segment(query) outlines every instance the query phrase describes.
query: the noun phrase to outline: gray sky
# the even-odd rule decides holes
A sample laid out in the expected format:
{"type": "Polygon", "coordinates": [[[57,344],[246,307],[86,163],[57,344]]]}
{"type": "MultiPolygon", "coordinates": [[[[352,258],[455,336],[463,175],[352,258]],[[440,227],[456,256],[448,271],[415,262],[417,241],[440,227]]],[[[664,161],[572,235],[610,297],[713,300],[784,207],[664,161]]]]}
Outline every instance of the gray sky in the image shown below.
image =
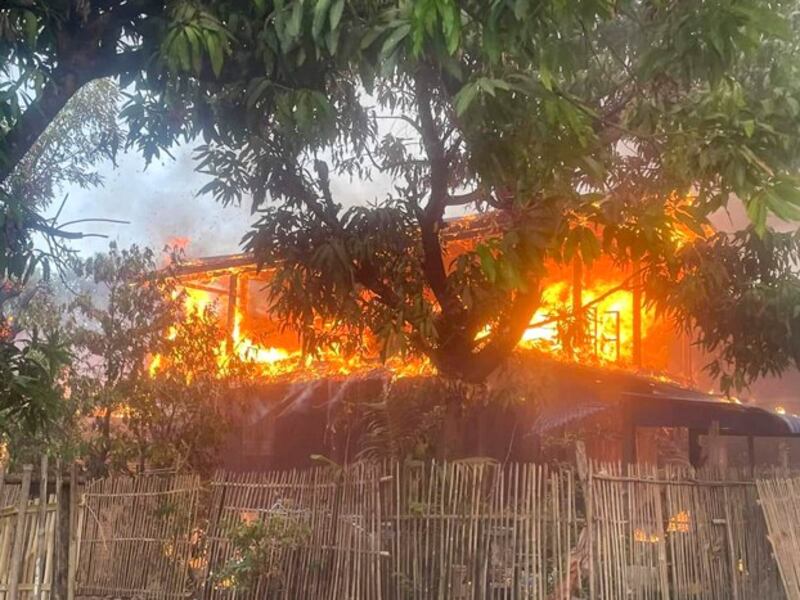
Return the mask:
{"type": "MultiPolygon", "coordinates": [[[[240,207],[223,208],[209,195],[195,196],[208,179],[194,170],[191,146],[182,146],[173,151],[174,159],[164,157],[145,168],[144,162],[135,152],[120,156],[116,170],[110,163],[100,168],[106,182],[103,187],[86,190],[73,186],[63,190],[70,195],[58,221],[63,222],[84,218],[110,218],[131,221],[128,225],[93,223],[76,226],[82,231],[109,235],[109,239],[89,238],[75,243],[75,247],[86,255],[105,250],[110,240],[116,240],[122,247],[135,243],[159,250],[176,237],[189,237],[187,255],[193,257],[240,252],[239,242],[252,221],[248,200],[240,207]]],[[[365,182],[333,177],[332,191],[336,200],[345,204],[362,204],[385,196],[390,189],[390,183],[387,179],[365,182]]],[[[50,215],[58,209],[57,205],[50,208],[50,215]]]]}

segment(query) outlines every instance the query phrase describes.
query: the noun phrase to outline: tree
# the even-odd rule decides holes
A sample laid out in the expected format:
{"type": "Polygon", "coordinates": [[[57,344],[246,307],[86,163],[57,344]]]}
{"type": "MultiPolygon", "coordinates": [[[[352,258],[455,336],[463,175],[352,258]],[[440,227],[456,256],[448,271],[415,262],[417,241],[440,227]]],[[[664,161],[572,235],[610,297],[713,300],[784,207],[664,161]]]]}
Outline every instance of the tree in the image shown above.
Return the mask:
{"type": "Polygon", "coordinates": [[[0,438],[5,442],[14,437],[26,438],[42,432],[61,411],[61,403],[64,393],[59,381],[62,369],[69,361],[69,357],[57,332],[32,332],[31,336],[15,342],[5,330],[0,330],[0,438]]]}
{"type": "MultiPolygon", "coordinates": [[[[129,129],[126,143],[151,158],[179,138],[205,137],[198,153],[202,169],[216,178],[206,189],[227,204],[251,195],[259,220],[245,242],[262,263],[279,264],[272,293],[278,312],[304,335],[306,350],[369,329],[381,342],[383,353],[414,352],[428,354],[446,375],[480,381],[510,354],[539,301],[539,285],[548,259],[590,261],[603,251],[622,261],[639,260],[652,301],[663,302],[652,273],[692,276],[672,262],[677,252],[691,250],[676,240],[684,227],[701,234],[707,217],[735,195],[745,202],[758,238],[766,235],[766,215],[795,219],[798,215],[796,164],[798,133],[797,37],[794,1],[722,0],[695,5],[641,0],[519,1],[479,2],[470,0],[218,2],[65,2],[34,2],[5,11],[9,79],[32,82],[39,72],[44,81],[32,104],[9,109],[2,149],[12,167],[67,95],[96,76],[118,75],[131,94],[122,114],[129,129]],[[444,216],[456,205],[498,211],[493,236],[457,255],[442,235],[444,216]],[[374,207],[343,209],[330,184],[332,173],[367,178],[379,172],[392,176],[397,189],[374,207]],[[322,320],[332,325],[321,336],[313,325],[322,320]]],[[[691,315],[688,301],[674,308],[703,330],[714,331],[719,314],[691,315]]],[[[735,370],[750,373],[756,356],[736,353],[735,370]]],[[[740,348],[763,329],[734,331],[740,348]]]]}
{"type": "Polygon", "coordinates": [[[33,360],[44,353],[54,357],[56,348],[42,345],[37,337],[28,344],[9,335],[2,313],[3,304],[20,293],[38,268],[46,278],[53,262],[62,271],[70,254],[69,241],[90,235],[73,229],[80,222],[58,223],[58,216],[46,219],[40,212],[50,204],[62,184],[98,185],[101,181],[94,167],[100,160],[114,159],[119,146],[137,146],[148,160],[169,148],[179,137],[193,135],[205,104],[165,75],[185,69],[205,78],[219,75],[230,42],[225,29],[208,7],[188,1],[122,0],[23,0],[3,3],[0,7],[0,321],[2,353],[5,360],[0,385],[0,406],[30,406],[37,400],[28,393],[55,390],[55,366],[33,360]],[[116,83],[132,98],[126,111],[124,132],[118,120],[120,99],[116,83]]]}
{"type": "Polygon", "coordinates": [[[141,470],[146,466],[157,468],[190,468],[194,471],[209,474],[218,463],[220,446],[224,440],[230,415],[229,408],[234,404],[237,391],[249,383],[254,365],[243,362],[237,354],[225,351],[225,334],[212,307],[207,307],[201,312],[192,312],[172,325],[163,353],[159,357],[157,368],[151,368],[150,377],[138,377],[125,406],[123,422],[131,437],[131,450],[135,449],[135,458],[141,470]]]}
{"type": "Polygon", "coordinates": [[[77,399],[70,393],[69,375],[72,356],[70,352],[71,333],[66,304],[68,297],[67,285],[57,280],[46,281],[39,279],[28,284],[23,292],[5,305],[13,337],[4,365],[8,369],[3,380],[26,385],[25,400],[19,397],[8,401],[8,407],[14,407],[14,415],[2,419],[2,439],[11,460],[18,464],[29,462],[44,453],[54,454],[64,458],[76,456],[79,447],[77,415],[78,409],[77,399]]]}
{"type": "Polygon", "coordinates": [[[107,254],[99,254],[85,261],[81,268],[82,274],[94,283],[96,289],[90,294],[82,294],[73,301],[74,321],[72,341],[75,357],[70,384],[74,396],[80,399],[83,413],[93,419],[93,432],[89,444],[89,468],[94,473],[103,473],[110,469],[123,468],[128,459],[125,441],[113,426],[114,417],[123,412],[139,381],[147,378],[147,358],[165,349],[167,329],[179,320],[182,313],[181,306],[168,281],[147,283],[146,279],[157,267],[154,252],[134,246],[129,249],[120,249],[112,243],[107,254]]]}
{"type": "MultiPolygon", "coordinates": [[[[270,294],[281,317],[302,333],[307,351],[367,329],[381,341],[383,353],[412,352],[428,354],[444,375],[482,382],[512,352],[540,301],[540,284],[547,260],[591,262],[603,252],[623,263],[637,261],[650,300],[678,314],[685,326],[702,330],[701,342],[710,350],[724,343],[734,374],[723,382],[745,382],[765,368],[780,370],[800,358],[794,345],[795,317],[780,330],[770,327],[788,311],[751,311],[752,327],[740,327],[712,308],[716,296],[694,293],[711,267],[729,296],[751,286],[774,288],[756,269],[734,273],[735,257],[745,257],[768,238],[767,215],[795,221],[800,215],[796,157],[800,141],[795,2],[660,3],[643,1],[483,2],[444,0],[368,3],[342,1],[253,3],[253,18],[230,30],[236,40],[275,40],[281,61],[303,68],[310,60],[326,69],[310,85],[298,79],[275,83],[276,59],[268,48],[260,58],[266,74],[237,88],[217,83],[218,115],[238,107],[237,120],[220,119],[209,143],[198,148],[201,169],[215,178],[204,188],[226,204],[251,196],[257,221],[244,243],[260,262],[277,268],[270,294]],[[392,176],[396,191],[375,206],[346,208],[331,186],[331,174],[368,178],[378,172],[392,176]],[[493,212],[481,221],[489,235],[471,247],[458,249],[443,233],[447,211],[460,205],[493,212]],[[753,230],[736,238],[707,238],[707,218],[735,196],[745,202],[753,230]],[[772,347],[781,346],[780,360],[734,349],[761,345],[764,331],[773,331],[772,347]],[[708,248],[704,266],[682,266],[684,257],[708,248]],[[318,322],[332,324],[320,335],[318,322]]],[[[765,260],[784,266],[797,256],[796,245],[776,242],[765,260]]],[[[795,274],[782,267],[781,278],[792,280],[792,292],[782,296],[795,313],[798,302],[795,274]]]]}
{"type": "Polygon", "coordinates": [[[167,271],[159,271],[154,252],[134,246],[121,250],[112,242],[108,252],[83,261],[82,274],[93,284],[88,291],[72,301],[70,320],[71,342],[76,357],[67,381],[80,414],[91,422],[91,433],[85,436],[88,468],[94,475],[128,471],[134,465],[141,470],[147,467],[193,468],[208,471],[215,463],[215,452],[225,433],[226,414],[224,409],[237,389],[247,384],[253,367],[225,350],[225,337],[212,306],[201,312],[185,313],[185,297],[167,271]]]}

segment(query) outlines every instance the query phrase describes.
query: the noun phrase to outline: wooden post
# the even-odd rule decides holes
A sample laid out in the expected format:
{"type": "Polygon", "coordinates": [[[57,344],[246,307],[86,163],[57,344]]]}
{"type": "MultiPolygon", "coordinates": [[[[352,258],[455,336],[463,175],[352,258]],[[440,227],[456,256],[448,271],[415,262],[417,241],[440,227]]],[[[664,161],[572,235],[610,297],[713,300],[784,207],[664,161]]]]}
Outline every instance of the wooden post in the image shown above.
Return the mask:
{"type": "Polygon", "coordinates": [[[701,469],[703,461],[702,456],[702,448],[700,442],[700,430],[692,428],[690,428],[688,432],[688,455],[691,466],[695,469],[701,469]]]}
{"type": "Polygon", "coordinates": [[[582,279],[583,275],[582,262],[577,255],[573,260],[572,302],[572,309],[575,316],[579,317],[582,310],[582,279]]]}
{"type": "Polygon", "coordinates": [[[781,438],[778,443],[778,447],[779,461],[780,466],[783,471],[788,474],[789,467],[790,463],[790,450],[788,442],[785,438],[781,438]]]}
{"type": "Polygon", "coordinates": [[[633,261],[632,296],[632,358],[634,366],[638,368],[642,367],[642,301],[640,267],[640,263],[638,259],[633,261]]]}
{"type": "Polygon", "coordinates": [[[29,464],[23,465],[23,474],[20,492],[17,507],[15,533],[14,541],[9,572],[7,600],[17,600],[18,595],[19,581],[24,553],[25,533],[25,520],[30,490],[31,478],[33,466],[29,464]]]}
{"type": "Polygon", "coordinates": [[[577,471],[579,479],[583,488],[585,503],[586,525],[586,539],[588,551],[588,562],[589,596],[590,600],[594,600],[595,597],[593,531],[593,486],[591,464],[588,459],[585,445],[583,441],[578,441],[576,444],[576,457],[577,471]]]}
{"type": "Polygon", "coordinates": [[[719,421],[714,421],[710,426],[706,440],[708,461],[709,466],[720,471],[724,470],[727,466],[727,455],[725,442],[720,433],[719,421]]]}
{"type": "MultiPolygon", "coordinates": [[[[64,485],[61,460],[59,457],[56,464],[56,494],[57,516],[55,558],[56,563],[55,574],[54,597],[58,600],[67,600],[67,589],[70,531],[70,514],[69,495],[64,494],[64,485]]],[[[68,485],[74,485],[71,480],[68,485]]]]}
{"type": "Polygon", "coordinates": [[[227,340],[228,352],[232,352],[234,348],[236,321],[238,285],[238,275],[232,272],[229,276],[228,305],[227,312],[227,340]]]}
{"type": "MultiPolygon", "coordinates": [[[[572,309],[576,327],[576,332],[578,343],[583,344],[586,340],[582,337],[585,332],[585,327],[582,302],[582,285],[583,271],[581,259],[576,255],[573,260],[572,295],[572,309]]],[[[573,342],[570,352],[574,355],[576,349],[573,342]]],[[[596,345],[596,340],[591,340],[593,347],[596,345]]]]}
{"type": "Polygon", "coordinates": [[[44,453],[41,458],[39,489],[39,502],[37,518],[37,530],[34,565],[34,584],[33,595],[36,600],[41,600],[42,596],[42,589],[44,585],[44,563],[46,556],[45,544],[48,498],[47,488],[48,478],[48,456],[44,453]]]}
{"type": "Polygon", "coordinates": [[[78,468],[77,463],[73,462],[70,469],[69,504],[69,537],[68,560],[67,589],[67,600],[74,600],[75,596],[75,580],[77,572],[77,546],[78,534],[77,530],[78,490],[78,468]]]}
{"type": "Polygon", "coordinates": [[[636,427],[633,421],[630,404],[628,400],[622,401],[622,452],[623,464],[628,465],[636,464],[637,460],[636,435],[636,427]]]}
{"type": "Polygon", "coordinates": [[[748,460],[750,472],[751,477],[755,478],[756,462],[755,449],[754,440],[754,436],[751,435],[747,436],[748,456],[748,460]]]}

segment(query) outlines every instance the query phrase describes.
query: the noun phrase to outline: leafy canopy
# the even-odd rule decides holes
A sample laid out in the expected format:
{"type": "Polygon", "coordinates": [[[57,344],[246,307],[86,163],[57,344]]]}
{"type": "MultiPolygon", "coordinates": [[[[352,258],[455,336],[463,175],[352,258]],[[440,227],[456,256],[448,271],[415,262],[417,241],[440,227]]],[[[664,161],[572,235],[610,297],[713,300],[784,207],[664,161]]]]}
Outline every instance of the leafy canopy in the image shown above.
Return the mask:
{"type": "MultiPolygon", "coordinates": [[[[676,313],[688,329],[698,327],[706,349],[726,348],[716,373],[742,384],[766,369],[779,371],[800,358],[791,341],[799,323],[784,310],[751,312],[753,327],[740,327],[714,307],[717,290],[701,287],[709,268],[732,300],[744,289],[775,286],[757,270],[738,271],[728,253],[744,258],[769,236],[772,253],[762,257],[766,271],[791,261],[797,247],[767,229],[767,216],[796,221],[800,214],[796,158],[800,141],[795,2],[714,1],[700,4],[629,1],[457,1],[343,2],[254,2],[251,18],[241,22],[225,4],[219,10],[233,37],[230,63],[248,65],[239,81],[212,86],[218,123],[198,151],[202,170],[215,177],[205,188],[225,204],[251,197],[256,221],[244,244],[262,263],[276,266],[271,293],[277,312],[304,335],[307,350],[365,329],[377,335],[384,352],[428,353],[443,373],[480,382],[511,352],[540,301],[540,284],[550,260],[591,262],[601,254],[639,265],[649,299],[676,313]],[[371,206],[352,206],[354,199],[330,184],[334,174],[363,179],[387,175],[395,185],[392,194],[371,206]],[[729,204],[733,196],[743,201],[752,223],[750,233],[706,241],[708,216],[729,204]],[[478,222],[484,235],[477,245],[457,241],[464,233],[444,222],[456,207],[492,212],[478,222]],[[685,258],[705,248],[710,249],[703,267],[685,258]],[[780,351],[767,356],[749,349],[757,347],[780,351]],[[318,321],[331,323],[321,336],[318,321]],[[491,334],[475,339],[488,324],[491,334]],[[686,244],[687,231],[699,238],[686,244]]],[[[799,297],[792,293],[780,296],[794,309],[799,297]]],[[[772,303],[771,294],[761,294],[757,302],[772,303]]]]}
{"type": "MultiPolygon", "coordinates": [[[[205,138],[198,150],[201,169],[215,177],[206,190],[227,204],[250,197],[257,221],[244,243],[264,263],[278,266],[271,292],[277,311],[304,335],[307,350],[366,329],[377,335],[384,353],[418,352],[430,355],[444,374],[481,381],[511,352],[538,303],[547,260],[590,262],[601,253],[640,264],[649,299],[679,313],[688,327],[700,327],[706,347],[725,344],[736,380],[747,380],[771,358],[741,349],[762,347],[778,316],[790,335],[798,325],[786,311],[761,310],[762,328],[725,327],[721,311],[697,310],[706,300],[696,279],[709,271],[681,260],[696,244],[679,244],[681,230],[702,233],[708,216],[737,196],[745,204],[755,233],[710,244],[709,262],[726,290],[774,286],[773,280],[735,271],[722,246],[743,257],[768,236],[767,216],[796,220],[800,206],[795,158],[798,148],[797,6],[794,1],[718,0],[697,4],[634,0],[499,0],[490,3],[466,0],[255,0],[249,2],[63,1],[5,9],[3,36],[8,79],[23,82],[13,93],[33,89],[33,102],[5,99],[3,153],[10,169],[28,149],[68,92],[99,76],[118,76],[129,97],[122,114],[128,128],[126,144],[152,158],[179,139],[205,138]],[[392,178],[394,191],[371,207],[345,208],[354,200],[330,184],[333,175],[392,178]],[[458,207],[494,211],[483,242],[458,246],[444,226],[444,217],[458,207]],[[663,291],[682,281],[680,296],[663,291]],[[330,323],[321,339],[315,323],[330,323]],[[488,325],[491,335],[475,338],[488,325]]],[[[771,336],[778,371],[799,358],[786,335],[771,336]]],[[[773,243],[776,255],[759,257],[767,271],[786,262],[795,246],[773,243]]]]}

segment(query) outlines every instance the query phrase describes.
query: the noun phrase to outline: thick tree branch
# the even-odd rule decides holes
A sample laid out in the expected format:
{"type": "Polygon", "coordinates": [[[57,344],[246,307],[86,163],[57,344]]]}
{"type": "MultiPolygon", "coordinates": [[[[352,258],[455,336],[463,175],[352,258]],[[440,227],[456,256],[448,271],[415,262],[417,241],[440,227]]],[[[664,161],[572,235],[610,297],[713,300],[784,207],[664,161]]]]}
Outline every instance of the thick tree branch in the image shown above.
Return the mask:
{"type": "Polygon", "coordinates": [[[541,302],[541,291],[538,285],[525,292],[520,291],[514,299],[509,310],[497,330],[486,345],[474,355],[467,375],[477,381],[482,381],[496,369],[511,353],[517,345],[523,334],[530,325],[531,318],[541,302]]]}
{"type": "Polygon", "coordinates": [[[73,95],[85,82],[80,75],[71,69],[61,66],[55,69],[53,76],[44,87],[39,98],[33,102],[21,116],[14,126],[0,141],[4,156],[0,160],[0,183],[4,182],[50,123],[73,95]]]}
{"type": "Polygon", "coordinates": [[[415,74],[415,92],[420,122],[420,131],[424,147],[430,166],[430,196],[420,219],[421,238],[423,251],[423,270],[428,283],[442,309],[442,314],[445,320],[454,318],[462,310],[458,301],[449,291],[439,232],[440,226],[448,200],[448,163],[443,142],[439,136],[432,109],[432,75],[424,67],[415,74]]]}
{"type": "Polygon", "coordinates": [[[469,192],[462,194],[448,195],[446,202],[446,206],[461,206],[480,201],[487,201],[491,196],[484,187],[479,187],[471,192],[469,192]]]}

